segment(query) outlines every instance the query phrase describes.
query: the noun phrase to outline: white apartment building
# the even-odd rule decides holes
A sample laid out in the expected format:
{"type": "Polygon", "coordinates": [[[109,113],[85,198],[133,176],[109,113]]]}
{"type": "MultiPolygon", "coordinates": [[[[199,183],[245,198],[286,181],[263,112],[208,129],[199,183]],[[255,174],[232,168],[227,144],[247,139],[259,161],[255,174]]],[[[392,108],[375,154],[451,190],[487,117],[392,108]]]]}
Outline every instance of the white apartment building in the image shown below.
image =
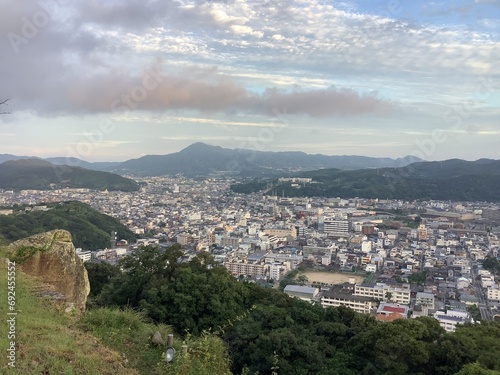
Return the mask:
{"type": "Polygon", "coordinates": [[[324,232],[331,236],[349,236],[349,222],[346,215],[345,218],[327,217],[324,218],[323,227],[324,232]]]}
{"type": "Polygon", "coordinates": [[[303,260],[303,256],[292,254],[291,254],[270,253],[265,255],[265,262],[268,263],[274,263],[279,262],[277,263],[289,262],[290,264],[290,269],[295,269],[303,260]]]}
{"type": "Polygon", "coordinates": [[[496,302],[500,302],[500,289],[498,285],[493,285],[487,288],[487,297],[489,301],[496,302]]]}
{"type": "Polygon", "coordinates": [[[329,254],[322,256],[321,261],[322,265],[327,266],[331,264],[332,260],[332,256],[329,254]]]}
{"type": "Polygon", "coordinates": [[[267,267],[263,264],[249,263],[245,261],[231,261],[229,262],[225,262],[224,265],[231,273],[232,275],[236,276],[245,275],[251,277],[263,277],[266,275],[266,271],[267,267]]]}
{"type": "Polygon", "coordinates": [[[279,281],[284,275],[286,273],[290,270],[289,263],[281,264],[283,263],[273,263],[272,265],[271,263],[269,270],[270,270],[269,274],[270,276],[269,277],[275,281],[279,281]]]}
{"type": "Polygon", "coordinates": [[[405,284],[401,287],[390,286],[386,284],[382,283],[376,283],[374,286],[357,284],[356,283],[355,288],[354,295],[359,296],[369,297],[380,300],[386,301],[388,300],[387,295],[390,294],[391,296],[391,301],[396,303],[408,305],[410,304],[410,297],[411,293],[409,284],[405,284]]]}
{"type": "Polygon", "coordinates": [[[84,262],[90,261],[91,259],[92,254],[91,251],[82,251],[81,249],[77,249],[76,252],[77,256],[84,262]]]}
{"type": "Polygon", "coordinates": [[[376,304],[373,298],[366,297],[360,296],[344,293],[333,292],[329,291],[324,293],[321,299],[321,305],[326,308],[327,307],[335,307],[344,306],[352,309],[357,312],[361,313],[370,314],[372,310],[376,305],[376,304]]]}
{"type": "Polygon", "coordinates": [[[373,263],[369,263],[371,264],[366,264],[365,271],[368,272],[376,272],[377,270],[377,265],[373,263]]]}
{"type": "Polygon", "coordinates": [[[483,275],[482,277],[481,275],[481,285],[483,288],[487,288],[492,287],[495,283],[495,281],[494,276],[487,276],[483,275]]]}
{"type": "Polygon", "coordinates": [[[125,256],[127,252],[127,248],[125,247],[117,247],[115,248],[116,254],[117,257],[124,256],[125,256]]]}
{"type": "Polygon", "coordinates": [[[457,324],[464,324],[471,321],[469,313],[465,311],[455,310],[449,310],[446,312],[442,311],[438,311],[434,314],[434,318],[438,320],[440,324],[440,326],[444,328],[447,332],[455,332],[457,324]]]}

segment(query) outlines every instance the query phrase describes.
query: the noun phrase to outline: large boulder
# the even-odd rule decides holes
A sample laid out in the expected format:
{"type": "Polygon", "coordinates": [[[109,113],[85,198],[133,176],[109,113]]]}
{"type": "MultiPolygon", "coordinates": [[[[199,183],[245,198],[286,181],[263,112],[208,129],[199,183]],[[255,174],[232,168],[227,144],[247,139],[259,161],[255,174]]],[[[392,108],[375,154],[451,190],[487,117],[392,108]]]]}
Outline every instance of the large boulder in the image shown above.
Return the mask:
{"type": "Polygon", "coordinates": [[[55,291],[63,295],[69,306],[73,306],[79,312],[84,311],[87,298],[90,291],[90,286],[87,272],[82,261],[77,255],[72,240],[71,234],[65,230],[55,230],[35,235],[15,242],[9,245],[10,260],[15,260],[19,265],[22,271],[37,278],[42,282],[53,286],[55,291]]]}

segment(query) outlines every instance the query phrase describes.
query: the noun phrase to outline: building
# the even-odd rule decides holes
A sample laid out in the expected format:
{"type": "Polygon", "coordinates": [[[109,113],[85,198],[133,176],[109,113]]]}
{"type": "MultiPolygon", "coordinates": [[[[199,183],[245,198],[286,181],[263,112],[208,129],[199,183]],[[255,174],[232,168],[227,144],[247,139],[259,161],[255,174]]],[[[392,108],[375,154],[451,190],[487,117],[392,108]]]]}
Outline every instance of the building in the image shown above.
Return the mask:
{"type": "Polygon", "coordinates": [[[428,239],[428,232],[426,227],[425,224],[420,224],[418,228],[418,232],[417,234],[418,240],[424,241],[428,239]]]}
{"type": "Polygon", "coordinates": [[[388,301],[389,299],[393,302],[406,305],[410,305],[410,300],[411,292],[409,284],[404,284],[400,287],[392,286],[387,285],[383,283],[377,283],[374,285],[367,285],[355,284],[354,295],[368,297],[383,301],[388,301]]]}
{"type": "Polygon", "coordinates": [[[377,265],[372,263],[368,264],[366,264],[365,271],[368,272],[373,272],[373,273],[377,272],[377,265]]]}
{"type": "Polygon", "coordinates": [[[354,294],[355,284],[354,279],[350,279],[348,283],[334,285],[327,291],[323,292],[321,299],[321,303],[323,307],[334,306],[341,306],[348,307],[360,313],[374,313],[378,302],[374,298],[368,297],[357,296],[354,294]]]}
{"type": "Polygon", "coordinates": [[[321,257],[321,264],[325,266],[329,266],[331,264],[332,260],[332,256],[329,254],[328,254],[321,257]]]}
{"type": "Polygon", "coordinates": [[[444,328],[447,332],[455,332],[457,324],[463,324],[471,322],[471,318],[468,312],[459,310],[449,310],[445,312],[443,311],[438,311],[434,314],[434,318],[438,320],[440,324],[440,326],[444,328]]]}
{"type": "Polygon", "coordinates": [[[471,282],[470,281],[468,278],[463,277],[459,277],[457,280],[456,285],[457,283],[457,289],[461,290],[469,287],[471,282]]]}
{"type": "Polygon", "coordinates": [[[76,253],[79,258],[84,262],[90,261],[92,256],[92,252],[90,251],[82,251],[82,249],[78,248],[77,250],[76,248],[76,253]]]}
{"type": "Polygon", "coordinates": [[[500,302],[500,289],[497,285],[493,285],[493,286],[488,287],[487,291],[487,295],[488,301],[495,302],[500,302]]]}
{"type": "Polygon", "coordinates": [[[337,237],[347,237],[349,234],[349,222],[347,218],[325,217],[323,224],[324,231],[328,236],[337,237]]]}
{"type": "Polygon", "coordinates": [[[435,298],[434,294],[430,293],[421,292],[417,292],[415,304],[418,305],[427,307],[429,309],[434,309],[435,307],[435,298]]]}
{"type": "Polygon", "coordinates": [[[176,238],[177,243],[178,243],[183,246],[187,246],[192,240],[192,236],[186,233],[181,233],[177,235],[176,238]]]}
{"type": "Polygon", "coordinates": [[[481,286],[484,288],[488,288],[493,286],[494,284],[495,286],[495,281],[494,276],[481,275],[481,286]]]}
{"type": "Polygon", "coordinates": [[[326,308],[327,307],[335,307],[344,306],[350,308],[355,311],[361,313],[370,314],[376,305],[375,299],[369,297],[359,296],[344,292],[340,291],[326,291],[321,298],[321,305],[326,308]]]}
{"type": "Polygon", "coordinates": [[[319,289],[305,286],[293,285],[287,285],[284,290],[285,293],[291,297],[299,298],[299,299],[310,302],[318,297],[319,291],[319,289]]]}
{"type": "Polygon", "coordinates": [[[116,254],[117,257],[124,256],[126,255],[127,251],[127,247],[117,247],[115,248],[116,254]]]}
{"type": "Polygon", "coordinates": [[[309,255],[323,255],[330,254],[334,253],[336,249],[334,245],[326,246],[314,246],[306,245],[305,247],[304,245],[302,251],[304,256],[309,255]]]}
{"type": "Polygon", "coordinates": [[[408,319],[409,306],[390,303],[381,303],[377,310],[377,314],[376,318],[377,320],[386,322],[391,321],[398,319],[408,319]]]}
{"type": "Polygon", "coordinates": [[[263,264],[249,263],[245,261],[230,261],[224,263],[224,266],[230,271],[232,275],[237,276],[243,275],[249,277],[253,277],[257,278],[261,277],[265,277],[267,267],[263,264]]]}
{"type": "Polygon", "coordinates": [[[283,237],[288,237],[294,240],[297,236],[297,230],[294,228],[289,229],[275,228],[270,228],[272,229],[267,229],[263,232],[270,236],[283,237]]]}
{"type": "Polygon", "coordinates": [[[290,264],[291,269],[295,269],[303,260],[303,256],[292,254],[267,253],[265,257],[265,262],[268,263],[272,263],[279,262],[277,263],[289,262],[290,264]]]}
{"type": "Polygon", "coordinates": [[[241,241],[241,239],[236,237],[223,237],[222,239],[221,237],[220,245],[230,247],[234,249],[237,249],[241,241]]]}
{"type": "Polygon", "coordinates": [[[275,262],[277,263],[272,263],[269,268],[269,278],[275,281],[279,281],[284,275],[286,273],[290,270],[289,263],[283,263],[275,262]]]}

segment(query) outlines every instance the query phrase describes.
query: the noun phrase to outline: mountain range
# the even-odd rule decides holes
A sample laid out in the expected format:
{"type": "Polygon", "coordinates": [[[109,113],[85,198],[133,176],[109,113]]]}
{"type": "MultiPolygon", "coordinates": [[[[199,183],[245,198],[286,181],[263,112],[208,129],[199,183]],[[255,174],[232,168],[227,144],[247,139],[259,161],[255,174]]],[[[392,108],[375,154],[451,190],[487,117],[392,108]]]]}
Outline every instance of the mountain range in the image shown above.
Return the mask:
{"type": "MultiPolygon", "coordinates": [[[[147,155],[136,159],[132,159],[122,162],[98,162],[92,163],[75,158],[58,157],[45,159],[53,164],[75,166],[90,169],[139,176],[155,176],[180,174],[190,177],[226,174],[246,177],[267,176],[278,176],[292,172],[329,168],[337,168],[343,170],[351,170],[368,168],[401,167],[422,159],[410,156],[396,159],[359,156],[331,156],[319,154],[307,154],[303,152],[281,152],[259,151],[244,149],[228,149],[199,142],[191,145],[178,152],[162,155],[147,155]]],[[[27,158],[4,154],[0,156],[0,161],[27,158]]]]}
{"type": "Polygon", "coordinates": [[[0,164],[0,189],[8,189],[19,190],[30,189],[43,190],[66,187],[75,188],[85,188],[101,190],[107,189],[109,190],[136,191],[140,188],[136,181],[112,173],[64,165],[55,165],[47,161],[38,159],[20,159],[16,160],[9,160],[0,164]]]}
{"type": "Polygon", "coordinates": [[[500,160],[482,159],[475,161],[466,161],[458,159],[451,159],[446,161],[434,162],[417,162],[401,168],[386,168],[345,171],[337,169],[327,169],[297,173],[296,177],[312,178],[313,182],[296,184],[275,179],[257,179],[232,186],[233,191],[243,193],[262,191],[269,193],[275,192],[287,196],[302,196],[380,198],[411,200],[423,199],[465,201],[489,201],[496,202],[500,201],[500,160]]]}

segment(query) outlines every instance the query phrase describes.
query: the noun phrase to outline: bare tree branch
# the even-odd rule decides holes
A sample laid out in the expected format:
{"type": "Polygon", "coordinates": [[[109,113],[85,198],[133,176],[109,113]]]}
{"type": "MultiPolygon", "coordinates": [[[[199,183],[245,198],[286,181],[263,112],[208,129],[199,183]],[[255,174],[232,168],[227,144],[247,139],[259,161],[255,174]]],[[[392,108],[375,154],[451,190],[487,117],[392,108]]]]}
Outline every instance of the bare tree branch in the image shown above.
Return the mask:
{"type": "MultiPolygon", "coordinates": [[[[0,106],[4,105],[11,99],[9,98],[7,99],[0,99],[0,106]]],[[[3,112],[4,111],[0,112],[0,115],[5,114],[10,114],[10,112],[9,111],[3,112]]]]}

